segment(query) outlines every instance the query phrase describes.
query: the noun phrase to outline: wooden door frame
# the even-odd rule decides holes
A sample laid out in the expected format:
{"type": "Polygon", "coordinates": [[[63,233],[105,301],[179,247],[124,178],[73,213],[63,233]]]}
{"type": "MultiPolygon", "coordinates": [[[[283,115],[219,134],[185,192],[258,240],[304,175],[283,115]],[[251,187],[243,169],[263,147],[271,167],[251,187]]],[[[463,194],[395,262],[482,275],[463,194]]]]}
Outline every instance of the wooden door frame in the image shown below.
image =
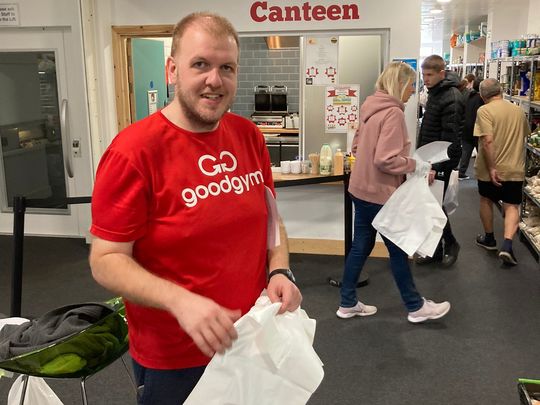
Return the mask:
{"type": "Polygon", "coordinates": [[[130,100],[129,75],[129,63],[126,45],[130,39],[134,38],[153,37],[171,37],[173,31],[174,25],[145,25],[143,26],[112,26],[112,45],[115,88],[115,94],[117,117],[117,123],[118,131],[120,131],[128,126],[132,123],[132,115],[131,111],[130,100]]]}

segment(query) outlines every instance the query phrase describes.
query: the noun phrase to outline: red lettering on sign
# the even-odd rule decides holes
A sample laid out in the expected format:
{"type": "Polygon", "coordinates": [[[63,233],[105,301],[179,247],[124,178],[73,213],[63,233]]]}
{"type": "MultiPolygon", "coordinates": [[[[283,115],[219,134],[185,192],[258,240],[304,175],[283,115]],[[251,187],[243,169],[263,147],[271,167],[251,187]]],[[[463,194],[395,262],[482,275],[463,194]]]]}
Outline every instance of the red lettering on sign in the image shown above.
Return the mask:
{"type": "Polygon", "coordinates": [[[270,12],[269,13],[268,20],[272,22],[283,21],[283,17],[281,12],[281,8],[277,6],[271,6],[269,9],[270,12]]]}
{"type": "Polygon", "coordinates": [[[319,21],[324,20],[326,16],[326,10],[324,6],[322,6],[318,5],[318,6],[313,7],[313,16],[314,20],[319,21]]]}
{"type": "Polygon", "coordinates": [[[344,5],[343,8],[343,19],[352,19],[356,20],[359,19],[359,14],[357,5],[344,5]]]}
{"type": "Polygon", "coordinates": [[[327,11],[327,15],[329,20],[339,20],[341,16],[341,7],[336,5],[332,5],[328,7],[327,11]]]}
{"type": "Polygon", "coordinates": [[[285,6],[285,21],[301,21],[301,17],[300,8],[297,6],[285,6]]]}
{"type": "Polygon", "coordinates": [[[308,1],[303,3],[302,6],[288,6],[268,5],[268,1],[255,1],[250,8],[250,15],[252,20],[256,22],[263,22],[268,21],[272,22],[295,21],[305,21],[342,20],[356,20],[360,19],[358,7],[356,4],[336,5],[331,5],[327,7],[320,5],[316,5],[312,6],[308,1]]]}
{"type": "Polygon", "coordinates": [[[265,15],[261,16],[258,15],[257,10],[259,8],[263,8],[261,9],[266,10],[267,2],[262,2],[258,1],[254,3],[253,3],[250,9],[250,15],[253,21],[258,22],[262,22],[266,20],[267,18],[265,15]]]}

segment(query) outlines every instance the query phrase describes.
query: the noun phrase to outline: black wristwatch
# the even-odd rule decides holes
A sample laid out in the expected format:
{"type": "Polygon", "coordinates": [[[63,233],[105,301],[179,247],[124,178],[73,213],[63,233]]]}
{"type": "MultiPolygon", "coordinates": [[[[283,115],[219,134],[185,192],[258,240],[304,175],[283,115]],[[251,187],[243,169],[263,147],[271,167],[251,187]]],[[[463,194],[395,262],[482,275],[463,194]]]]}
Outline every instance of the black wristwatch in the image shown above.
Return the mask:
{"type": "Polygon", "coordinates": [[[290,269],[280,268],[281,269],[276,269],[271,271],[268,276],[268,280],[275,275],[280,274],[284,275],[292,282],[296,284],[296,281],[293,273],[290,269]]]}

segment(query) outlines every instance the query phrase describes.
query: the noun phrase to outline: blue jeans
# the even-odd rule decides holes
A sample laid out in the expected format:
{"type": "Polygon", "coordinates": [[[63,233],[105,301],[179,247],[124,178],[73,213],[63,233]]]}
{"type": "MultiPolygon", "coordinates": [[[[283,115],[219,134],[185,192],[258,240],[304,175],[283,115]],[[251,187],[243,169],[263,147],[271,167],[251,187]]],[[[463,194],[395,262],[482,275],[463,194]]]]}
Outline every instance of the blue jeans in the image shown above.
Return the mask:
{"type": "MultiPolygon", "coordinates": [[[[349,308],[357,304],[356,286],[364,265],[374,246],[377,232],[372,225],[373,220],[382,207],[381,205],[364,201],[351,196],[354,204],[355,215],[354,224],[354,236],[351,249],[346,260],[341,289],[341,306],[349,308]]],[[[403,301],[408,311],[412,312],[421,308],[423,304],[423,299],[417,291],[409,266],[407,254],[389,240],[383,236],[384,242],[389,252],[391,269],[397,286],[400,292],[403,301]]]]}
{"type": "Polygon", "coordinates": [[[136,383],[138,388],[137,393],[137,401],[138,405],[178,405],[183,403],[187,398],[201,377],[205,369],[205,366],[183,369],[165,370],[145,368],[133,360],[133,367],[136,383]]]}

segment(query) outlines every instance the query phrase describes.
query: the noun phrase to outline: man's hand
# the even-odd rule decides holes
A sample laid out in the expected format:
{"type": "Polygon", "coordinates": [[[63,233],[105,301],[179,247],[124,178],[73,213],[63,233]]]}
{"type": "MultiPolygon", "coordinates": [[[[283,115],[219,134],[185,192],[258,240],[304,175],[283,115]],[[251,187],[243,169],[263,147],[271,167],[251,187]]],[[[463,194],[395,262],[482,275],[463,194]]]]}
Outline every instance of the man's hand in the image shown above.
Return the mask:
{"type": "Polygon", "coordinates": [[[501,180],[496,169],[494,168],[493,168],[489,170],[490,178],[492,183],[497,186],[502,186],[501,180]]]}
{"type": "Polygon", "coordinates": [[[198,348],[208,357],[212,357],[216,352],[222,353],[232,345],[233,341],[237,339],[237,333],[234,327],[234,322],[240,318],[241,314],[241,310],[231,310],[221,306],[212,300],[190,292],[182,301],[182,305],[177,305],[169,310],[175,317],[182,328],[194,341],[198,348]]]}
{"type": "Polygon", "coordinates": [[[270,278],[267,289],[268,296],[272,303],[281,302],[282,304],[277,314],[281,314],[287,311],[294,311],[299,307],[302,301],[302,296],[296,285],[288,279],[285,275],[278,274],[270,278]]]}

